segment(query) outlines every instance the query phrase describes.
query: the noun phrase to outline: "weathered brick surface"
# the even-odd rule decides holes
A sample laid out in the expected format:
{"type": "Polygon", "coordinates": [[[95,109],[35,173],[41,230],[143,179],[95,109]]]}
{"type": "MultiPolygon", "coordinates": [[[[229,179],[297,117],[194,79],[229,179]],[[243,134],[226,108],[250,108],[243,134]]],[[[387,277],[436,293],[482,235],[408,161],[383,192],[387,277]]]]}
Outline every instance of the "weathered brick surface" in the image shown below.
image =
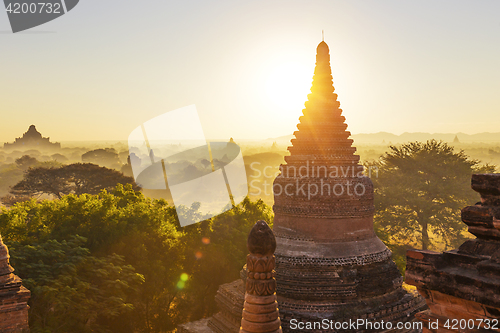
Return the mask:
{"type": "Polygon", "coordinates": [[[9,263],[9,255],[7,247],[4,245],[0,235],[0,333],[24,333],[29,332],[28,319],[28,310],[29,308],[27,303],[30,297],[30,291],[23,287],[21,279],[12,273],[14,271],[9,263]]]}
{"type": "Polygon", "coordinates": [[[258,221],[251,230],[248,237],[247,246],[249,253],[246,260],[247,274],[245,286],[245,297],[244,306],[239,333],[282,333],[281,323],[279,315],[276,293],[275,266],[276,264],[274,254],[276,247],[276,240],[274,234],[265,221],[258,221]]]}
{"type": "Polygon", "coordinates": [[[213,331],[207,326],[208,322],[208,319],[203,319],[198,321],[185,324],[179,326],[177,330],[177,333],[190,333],[194,332],[201,333],[213,333],[213,331]]]}
{"type": "MultiPolygon", "coordinates": [[[[419,318],[434,322],[439,319],[440,324],[439,328],[427,328],[425,332],[480,332],[479,328],[471,329],[466,329],[443,327],[452,320],[474,320],[478,322],[482,320],[489,320],[496,321],[500,320],[500,183],[500,174],[479,174],[472,176],[472,188],[481,194],[481,201],[473,206],[465,207],[462,211],[462,221],[469,226],[469,232],[473,233],[477,238],[473,240],[469,240],[462,244],[459,249],[440,253],[418,250],[410,250],[407,254],[406,282],[416,286],[421,295],[425,298],[430,310],[419,314],[419,318]]],[[[491,329],[486,331],[495,331],[491,329]]]]}
{"type": "MultiPolygon", "coordinates": [[[[283,332],[292,332],[290,321],[294,319],[305,322],[320,321],[324,319],[335,321],[345,321],[369,318],[378,321],[412,321],[415,314],[425,306],[424,300],[409,294],[402,288],[402,279],[388,249],[376,235],[373,228],[374,198],[373,185],[370,179],[362,175],[362,169],[349,132],[333,87],[328,46],[323,41],[317,48],[316,66],[311,91],[293,141],[289,156],[285,158],[286,164],[281,166],[281,175],[275,179],[275,203],[273,207],[275,214],[273,229],[277,238],[276,261],[276,275],[278,300],[283,332]]],[[[320,332],[336,332],[332,328],[320,332]]]]}

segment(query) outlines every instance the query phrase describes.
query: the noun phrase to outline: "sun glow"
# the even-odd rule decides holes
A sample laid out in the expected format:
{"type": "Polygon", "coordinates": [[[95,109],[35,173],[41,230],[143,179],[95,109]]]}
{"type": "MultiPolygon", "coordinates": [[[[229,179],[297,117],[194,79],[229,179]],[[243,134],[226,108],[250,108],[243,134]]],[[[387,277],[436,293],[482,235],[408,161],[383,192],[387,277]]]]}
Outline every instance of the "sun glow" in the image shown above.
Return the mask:
{"type": "Polygon", "coordinates": [[[284,110],[289,110],[302,109],[307,98],[307,94],[310,93],[313,71],[305,66],[297,62],[289,62],[280,65],[270,72],[266,84],[266,93],[272,102],[284,110]]]}

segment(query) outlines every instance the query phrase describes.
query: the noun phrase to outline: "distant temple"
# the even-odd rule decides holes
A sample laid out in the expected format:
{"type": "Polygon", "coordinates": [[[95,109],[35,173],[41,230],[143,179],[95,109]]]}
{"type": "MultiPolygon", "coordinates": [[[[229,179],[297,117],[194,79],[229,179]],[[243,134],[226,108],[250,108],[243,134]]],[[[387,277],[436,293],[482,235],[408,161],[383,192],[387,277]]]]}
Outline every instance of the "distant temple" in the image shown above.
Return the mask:
{"type": "Polygon", "coordinates": [[[18,138],[17,137],[13,143],[4,143],[4,149],[35,149],[60,148],[60,143],[54,143],[50,142],[50,137],[42,137],[41,133],[37,131],[35,125],[31,125],[28,130],[28,131],[24,133],[22,137],[18,138]]]}
{"type": "MultiPolygon", "coordinates": [[[[273,186],[275,202],[273,208],[275,214],[273,230],[276,240],[276,267],[277,297],[282,332],[336,332],[349,331],[342,325],[351,322],[392,322],[394,326],[376,330],[382,332],[417,332],[415,314],[426,307],[424,298],[408,293],[402,286],[403,279],[391,257],[392,253],[376,235],[373,228],[374,196],[372,180],[362,174],[363,169],[355,152],[340,105],[334,92],[331,72],[329,49],[324,41],[317,46],[316,66],[311,90],[292,143],[289,156],[285,157],[286,164],[281,166],[281,173],[275,180],[273,186]],[[330,325],[311,329],[308,325],[324,321],[330,325]],[[403,327],[396,327],[397,323],[407,324],[403,327]]],[[[241,273],[242,279],[220,287],[215,299],[221,311],[208,320],[206,328],[205,321],[180,326],[178,333],[210,332],[223,333],[239,333],[242,322],[245,282],[250,274],[246,266],[241,273]]],[[[362,332],[372,331],[368,325],[362,325],[351,331],[362,332]]]]}

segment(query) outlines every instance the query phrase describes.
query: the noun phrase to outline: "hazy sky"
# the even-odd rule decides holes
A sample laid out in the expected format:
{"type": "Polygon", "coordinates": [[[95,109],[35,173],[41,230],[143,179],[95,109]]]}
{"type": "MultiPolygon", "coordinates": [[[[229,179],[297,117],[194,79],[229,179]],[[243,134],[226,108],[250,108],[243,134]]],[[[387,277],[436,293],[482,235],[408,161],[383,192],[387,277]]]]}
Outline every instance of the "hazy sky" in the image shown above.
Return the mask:
{"type": "Polygon", "coordinates": [[[478,1],[326,0],[248,1],[81,0],[79,5],[61,18],[23,33],[11,34],[6,11],[0,8],[0,142],[11,141],[33,124],[45,135],[57,141],[76,140],[126,140],[133,129],[155,116],[187,105],[196,104],[206,136],[210,138],[261,139],[292,134],[301,114],[313,73],[316,46],[321,40],[322,29],[330,49],[334,83],[351,133],[393,132],[500,132],[500,0],[478,1]]]}

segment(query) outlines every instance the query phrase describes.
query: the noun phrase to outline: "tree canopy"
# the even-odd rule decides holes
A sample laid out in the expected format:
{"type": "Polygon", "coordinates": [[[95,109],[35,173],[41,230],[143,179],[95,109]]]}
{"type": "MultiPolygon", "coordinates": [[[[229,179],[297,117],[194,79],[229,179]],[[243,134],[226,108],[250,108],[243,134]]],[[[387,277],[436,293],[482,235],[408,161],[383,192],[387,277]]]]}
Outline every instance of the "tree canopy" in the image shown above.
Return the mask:
{"type": "Polygon", "coordinates": [[[390,150],[377,161],[369,165],[373,171],[375,166],[378,171],[378,176],[372,178],[375,188],[376,226],[382,239],[388,243],[431,249],[438,245],[433,243],[433,235],[442,242],[441,247],[448,248],[460,245],[464,239],[465,225],[461,222],[460,215],[461,208],[467,205],[474,204],[479,198],[475,192],[470,189],[470,178],[473,172],[494,172],[494,167],[487,165],[481,166],[477,160],[472,160],[462,151],[456,152],[453,147],[445,143],[431,140],[425,143],[419,142],[406,143],[400,146],[390,146],[390,150]]]}
{"type": "Polygon", "coordinates": [[[26,170],[31,167],[37,164],[38,164],[38,160],[34,157],[32,157],[28,155],[23,155],[23,156],[15,160],[16,165],[21,169],[24,170],[26,170]]]}
{"type": "Polygon", "coordinates": [[[15,242],[10,245],[10,251],[13,255],[16,266],[16,273],[24,277],[23,284],[31,291],[30,310],[30,324],[32,331],[75,332],[104,332],[108,331],[102,323],[112,320],[118,316],[132,313],[134,305],[130,303],[133,294],[137,292],[139,286],[143,283],[144,277],[136,272],[132,266],[124,264],[124,258],[115,254],[99,258],[91,255],[89,250],[81,246],[87,241],[84,237],[74,236],[67,241],[50,240],[46,242],[29,245],[24,245],[15,242]]]}
{"type": "Polygon", "coordinates": [[[203,222],[181,228],[176,215],[199,215],[196,205],[176,209],[164,200],[151,200],[128,184],[99,194],[63,195],[60,200],[26,201],[0,211],[0,233],[10,250],[12,266],[32,291],[30,306],[30,323],[33,332],[115,332],[120,333],[173,331],[181,323],[211,315],[217,310],[214,298],[219,285],[236,280],[247,255],[246,240],[249,231],[255,222],[262,219],[271,222],[272,210],[261,201],[253,202],[246,199],[237,207],[203,222]],[[82,311],[76,311],[78,302],[82,304],[82,311]]]}
{"type": "Polygon", "coordinates": [[[122,167],[122,163],[120,161],[119,155],[114,148],[101,148],[92,150],[82,154],[82,162],[90,163],[94,163],[99,165],[114,169],[119,169],[122,167]]]}

